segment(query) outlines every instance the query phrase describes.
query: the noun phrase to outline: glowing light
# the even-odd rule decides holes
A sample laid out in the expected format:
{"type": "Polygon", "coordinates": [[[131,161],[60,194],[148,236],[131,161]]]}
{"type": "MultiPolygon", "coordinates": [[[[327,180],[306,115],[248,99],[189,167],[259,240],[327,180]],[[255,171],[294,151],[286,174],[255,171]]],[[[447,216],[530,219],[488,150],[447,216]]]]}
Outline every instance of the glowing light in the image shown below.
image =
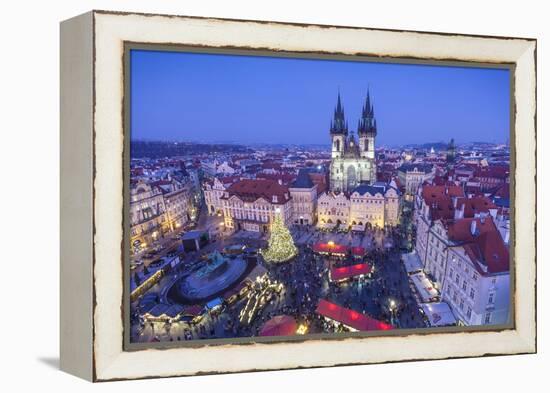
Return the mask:
{"type": "Polygon", "coordinates": [[[306,334],[308,330],[308,326],[304,324],[301,324],[297,329],[296,334],[301,335],[302,335],[306,334]]]}
{"type": "Polygon", "coordinates": [[[261,254],[265,259],[266,261],[273,262],[285,262],[297,255],[297,249],[295,245],[291,233],[285,225],[280,215],[276,215],[271,228],[271,232],[268,244],[268,248],[264,250],[261,250],[261,254]]]}

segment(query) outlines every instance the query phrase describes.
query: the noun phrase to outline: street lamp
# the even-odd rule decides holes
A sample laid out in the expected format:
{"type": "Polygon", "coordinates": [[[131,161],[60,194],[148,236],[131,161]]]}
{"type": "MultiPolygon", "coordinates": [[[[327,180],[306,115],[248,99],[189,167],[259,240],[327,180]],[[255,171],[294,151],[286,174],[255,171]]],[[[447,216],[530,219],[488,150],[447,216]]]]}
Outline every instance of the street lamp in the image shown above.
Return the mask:
{"type": "Polygon", "coordinates": [[[395,300],[391,299],[389,303],[389,308],[391,316],[391,320],[392,324],[395,324],[395,317],[396,305],[397,307],[395,300]]]}

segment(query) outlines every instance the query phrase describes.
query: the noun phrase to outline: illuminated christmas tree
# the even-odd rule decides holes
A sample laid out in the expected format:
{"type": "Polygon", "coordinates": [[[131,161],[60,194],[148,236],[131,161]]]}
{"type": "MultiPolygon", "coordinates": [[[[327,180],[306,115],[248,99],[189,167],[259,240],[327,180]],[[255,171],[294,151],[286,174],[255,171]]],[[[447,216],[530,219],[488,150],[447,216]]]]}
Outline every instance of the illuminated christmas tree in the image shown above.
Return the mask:
{"type": "Polygon", "coordinates": [[[271,227],[271,232],[268,244],[268,248],[264,250],[261,250],[261,254],[263,255],[264,259],[270,262],[285,262],[297,255],[297,249],[295,245],[291,233],[285,225],[280,215],[278,209],[271,227]]]}

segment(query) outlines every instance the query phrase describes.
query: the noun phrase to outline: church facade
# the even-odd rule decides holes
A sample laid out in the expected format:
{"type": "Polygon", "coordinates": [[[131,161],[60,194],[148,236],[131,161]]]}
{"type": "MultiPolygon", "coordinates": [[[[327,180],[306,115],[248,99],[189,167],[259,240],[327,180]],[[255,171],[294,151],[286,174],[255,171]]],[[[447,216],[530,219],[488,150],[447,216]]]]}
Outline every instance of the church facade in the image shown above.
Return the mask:
{"type": "Polygon", "coordinates": [[[330,130],[330,134],[332,141],[332,149],[330,171],[330,189],[334,192],[350,192],[356,187],[362,184],[370,184],[376,182],[375,141],[377,130],[376,120],[374,116],[374,108],[371,101],[370,92],[367,92],[367,97],[362,109],[362,114],[357,126],[357,140],[353,131],[350,132],[339,93],[330,130]]]}

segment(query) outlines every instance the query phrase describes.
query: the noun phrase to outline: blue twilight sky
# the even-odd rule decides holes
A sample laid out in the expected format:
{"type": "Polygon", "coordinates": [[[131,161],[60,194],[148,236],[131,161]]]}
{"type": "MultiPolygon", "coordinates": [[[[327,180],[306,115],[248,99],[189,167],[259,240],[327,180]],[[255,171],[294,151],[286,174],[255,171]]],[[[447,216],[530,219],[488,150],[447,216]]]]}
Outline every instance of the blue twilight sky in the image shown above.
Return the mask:
{"type": "Polygon", "coordinates": [[[378,128],[377,145],[394,146],[402,144],[447,141],[453,136],[458,143],[475,141],[506,142],[509,135],[510,99],[509,70],[320,60],[131,50],[131,139],[211,142],[329,144],[329,128],[339,89],[341,94],[347,120],[351,129],[355,131],[368,88],[373,99],[378,128]]]}

